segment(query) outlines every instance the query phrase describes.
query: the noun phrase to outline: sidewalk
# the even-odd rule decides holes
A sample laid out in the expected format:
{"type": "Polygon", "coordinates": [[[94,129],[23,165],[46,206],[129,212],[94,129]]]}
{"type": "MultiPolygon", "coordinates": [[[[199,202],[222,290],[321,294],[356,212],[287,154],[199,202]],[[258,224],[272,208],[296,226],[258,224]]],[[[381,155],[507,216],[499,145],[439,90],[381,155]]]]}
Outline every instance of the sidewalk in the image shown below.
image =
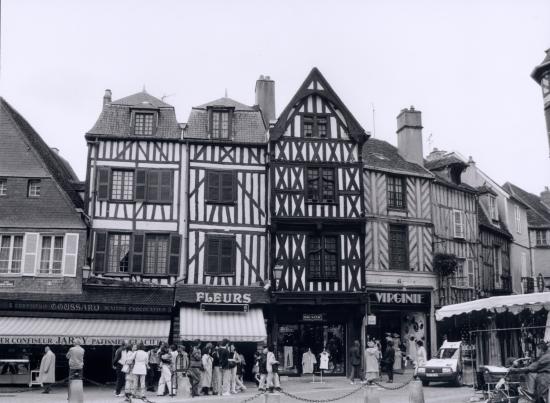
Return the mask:
{"type": "MultiPolygon", "coordinates": [[[[304,377],[300,378],[289,378],[281,383],[284,391],[307,399],[333,399],[344,395],[354,390],[358,392],[338,402],[355,403],[363,402],[363,390],[358,390],[361,384],[351,385],[348,379],[341,377],[324,377],[324,383],[311,383],[311,377],[304,377]]],[[[0,388],[0,402],[19,403],[61,403],[66,402],[67,388],[60,387],[53,390],[52,394],[41,394],[39,388],[28,392],[10,393],[10,391],[20,388],[0,388]]],[[[145,396],[154,403],[185,403],[189,402],[210,403],[239,403],[256,395],[257,390],[254,384],[246,384],[249,388],[247,392],[226,397],[212,396],[204,396],[195,398],[162,396],[158,397],[150,392],[145,396]]],[[[474,394],[471,388],[456,388],[438,384],[424,388],[426,403],[460,403],[467,402],[474,394]]],[[[111,386],[104,387],[90,386],[85,385],[84,392],[84,403],[122,403],[125,399],[115,397],[111,386]]],[[[399,390],[389,391],[377,387],[380,397],[381,403],[400,403],[408,401],[409,391],[407,386],[399,390]]],[[[410,375],[396,375],[393,385],[384,383],[382,385],[393,387],[397,386],[409,379],[410,375]]],[[[297,403],[297,400],[282,395],[280,403],[297,403]]],[[[260,396],[254,399],[249,403],[264,403],[260,396]]],[[[138,403],[142,401],[134,398],[133,402],[138,403]]],[[[24,387],[19,390],[26,390],[24,387]]]]}

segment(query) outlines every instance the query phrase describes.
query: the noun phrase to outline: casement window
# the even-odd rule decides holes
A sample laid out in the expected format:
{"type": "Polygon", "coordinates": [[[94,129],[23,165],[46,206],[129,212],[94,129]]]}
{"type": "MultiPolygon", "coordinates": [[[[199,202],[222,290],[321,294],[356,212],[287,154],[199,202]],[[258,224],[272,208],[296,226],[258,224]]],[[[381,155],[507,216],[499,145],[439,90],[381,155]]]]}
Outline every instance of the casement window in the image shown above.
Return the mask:
{"type": "Polygon", "coordinates": [[[496,203],[496,198],[493,196],[489,196],[488,199],[489,203],[489,207],[490,217],[492,220],[498,220],[498,211],[496,203]]]}
{"type": "Polygon", "coordinates": [[[327,168],[311,167],[307,169],[307,201],[315,203],[332,203],[336,202],[336,195],[335,172],[334,168],[327,168]]]}
{"type": "Polygon", "coordinates": [[[402,225],[389,225],[389,265],[391,270],[400,270],[407,271],[409,270],[408,257],[408,231],[406,226],[402,225]]]}
{"type": "Polygon", "coordinates": [[[397,176],[387,175],[387,189],[388,203],[388,207],[392,208],[401,209],[405,209],[406,205],[406,191],[405,178],[397,176]]]}
{"type": "Polygon", "coordinates": [[[21,269],[23,252],[23,235],[0,235],[0,274],[17,274],[21,273],[21,269]]]}
{"type": "Polygon", "coordinates": [[[209,130],[211,138],[224,139],[229,139],[231,134],[232,114],[230,110],[226,109],[211,109],[209,119],[210,117],[210,130],[209,130]]]}
{"type": "Polygon", "coordinates": [[[64,236],[42,235],[41,238],[40,260],[39,269],[39,274],[44,275],[62,275],[63,251],[64,236]]]}
{"type": "Polygon", "coordinates": [[[138,136],[149,136],[153,135],[154,127],[154,119],[155,115],[152,113],[135,113],[134,118],[134,134],[138,136]]]}
{"type": "Polygon", "coordinates": [[[235,203],[237,198],[236,183],[236,173],[233,171],[207,171],[206,174],[206,202],[210,203],[229,204],[235,203]]]}
{"type": "Polygon", "coordinates": [[[41,181],[37,179],[33,179],[28,181],[27,196],[30,197],[40,197],[41,185],[41,181]]]}
{"type": "Polygon", "coordinates": [[[475,280],[474,271],[474,261],[471,259],[458,259],[457,264],[457,268],[453,277],[452,281],[453,285],[461,287],[466,287],[473,288],[475,280]]]}
{"type": "Polygon", "coordinates": [[[169,244],[169,234],[147,234],[145,238],[145,257],[144,274],[159,274],[163,275],[168,273],[168,262],[169,256],[168,252],[169,244]]]}
{"type": "Polygon", "coordinates": [[[548,246],[548,239],[547,230],[536,230],[536,246],[548,246]]]}
{"type": "Polygon", "coordinates": [[[458,210],[453,210],[453,215],[452,213],[453,221],[453,234],[455,238],[465,238],[464,229],[464,215],[462,211],[458,210]]]}
{"type": "Polygon", "coordinates": [[[114,200],[131,201],[134,197],[134,172],[126,170],[112,170],[111,189],[111,199],[114,200]]]}
{"type": "Polygon", "coordinates": [[[118,234],[114,233],[109,235],[108,244],[107,273],[127,273],[129,270],[130,242],[130,234],[124,234],[122,233],[118,234]]]}
{"type": "Polygon", "coordinates": [[[522,228],[521,213],[520,207],[516,205],[514,207],[515,223],[516,231],[518,234],[522,232],[522,228]]]}
{"type": "Polygon", "coordinates": [[[497,289],[501,289],[502,287],[502,263],[501,248],[498,246],[494,246],[493,249],[493,260],[494,276],[495,288],[497,289]]]}
{"type": "Polygon", "coordinates": [[[205,273],[206,275],[215,276],[233,276],[235,273],[235,266],[236,244],[234,236],[210,235],[206,235],[206,250],[205,273]]]}
{"type": "Polygon", "coordinates": [[[3,196],[7,196],[7,179],[1,178],[0,179],[0,197],[3,196]]]}
{"type": "Polygon", "coordinates": [[[338,274],[338,236],[325,235],[321,236],[307,236],[307,276],[309,281],[337,281],[339,277],[338,274]]]}
{"type": "Polygon", "coordinates": [[[303,137],[310,138],[326,138],[330,137],[330,132],[329,117],[325,115],[307,114],[302,116],[302,127],[303,137]]]}

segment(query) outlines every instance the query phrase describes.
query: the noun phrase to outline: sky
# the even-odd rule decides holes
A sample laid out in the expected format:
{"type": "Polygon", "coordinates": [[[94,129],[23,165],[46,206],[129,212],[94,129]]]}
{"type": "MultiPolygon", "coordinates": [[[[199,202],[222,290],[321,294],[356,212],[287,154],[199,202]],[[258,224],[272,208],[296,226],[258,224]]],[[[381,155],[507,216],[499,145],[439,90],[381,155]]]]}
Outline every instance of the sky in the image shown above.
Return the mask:
{"type": "Polygon", "coordinates": [[[98,0],[2,0],[0,94],[23,115],[51,147],[57,147],[83,180],[86,173],[86,145],[84,136],[99,116],[105,88],[111,89],[115,100],[145,89],[175,107],[178,120],[186,123],[191,107],[222,97],[226,90],[230,98],[253,105],[255,80],[262,74],[275,79],[277,113],[283,110],[312,68],[316,65],[360,123],[377,138],[396,144],[396,117],[401,109],[412,105],[422,112],[425,155],[434,147],[473,157],[479,167],[500,184],[509,181],[537,194],[550,184],[550,162],[540,87],[529,76],[534,67],[544,59],[544,50],[550,47],[550,2],[546,0],[390,0],[334,1],[238,0],[150,1],[98,0]]]}

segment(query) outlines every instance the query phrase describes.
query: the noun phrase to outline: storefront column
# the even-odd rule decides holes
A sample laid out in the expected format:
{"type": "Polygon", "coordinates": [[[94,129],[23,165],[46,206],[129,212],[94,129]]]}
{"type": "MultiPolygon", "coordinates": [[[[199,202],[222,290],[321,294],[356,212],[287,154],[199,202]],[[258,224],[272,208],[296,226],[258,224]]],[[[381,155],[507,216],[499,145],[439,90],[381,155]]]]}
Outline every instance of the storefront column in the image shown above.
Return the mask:
{"type": "Polygon", "coordinates": [[[434,357],[437,353],[438,348],[437,329],[435,318],[435,313],[434,298],[431,298],[431,302],[429,318],[430,335],[430,353],[431,353],[430,357],[434,357]]]}

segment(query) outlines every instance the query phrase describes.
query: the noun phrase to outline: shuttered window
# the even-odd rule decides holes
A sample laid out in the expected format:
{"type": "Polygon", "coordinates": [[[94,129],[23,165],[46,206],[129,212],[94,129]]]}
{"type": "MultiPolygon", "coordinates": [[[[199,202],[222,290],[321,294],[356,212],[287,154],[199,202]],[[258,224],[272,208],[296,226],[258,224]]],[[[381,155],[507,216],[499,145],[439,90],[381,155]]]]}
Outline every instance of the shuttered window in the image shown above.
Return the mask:
{"type": "Polygon", "coordinates": [[[144,274],[159,274],[164,275],[168,274],[168,266],[169,252],[168,248],[169,242],[169,235],[165,234],[147,234],[145,238],[146,242],[145,247],[145,259],[144,274]]]}
{"type": "Polygon", "coordinates": [[[156,203],[172,203],[173,172],[168,170],[151,170],[147,172],[147,202],[156,203]]]}
{"type": "Polygon", "coordinates": [[[307,272],[308,280],[315,281],[338,281],[338,250],[337,243],[338,237],[325,235],[326,236],[308,236],[307,253],[308,253],[307,266],[308,270],[307,272]]]}
{"type": "Polygon", "coordinates": [[[307,198],[308,202],[317,203],[334,203],[336,200],[336,195],[335,172],[334,168],[309,167],[307,170],[307,198]]]}
{"type": "Polygon", "coordinates": [[[23,235],[0,235],[0,274],[17,274],[21,273],[21,269],[23,249],[23,235]]]}
{"type": "Polygon", "coordinates": [[[236,177],[235,171],[207,171],[207,180],[206,187],[207,185],[206,201],[212,203],[217,203],[230,204],[236,201],[235,175],[236,177]]]}
{"type": "Polygon", "coordinates": [[[406,226],[400,225],[389,225],[389,261],[390,269],[407,271],[409,270],[408,259],[408,231],[406,226]]]}
{"type": "Polygon", "coordinates": [[[63,250],[64,236],[57,236],[43,235],[41,238],[41,250],[40,259],[39,274],[46,275],[62,275],[63,250]]]}
{"type": "Polygon", "coordinates": [[[462,211],[458,210],[453,210],[453,219],[454,237],[457,238],[463,238],[465,237],[464,232],[464,216],[462,211]]]}
{"type": "Polygon", "coordinates": [[[207,244],[206,249],[207,256],[205,264],[205,275],[222,276],[231,276],[235,274],[235,260],[236,248],[235,237],[231,236],[211,235],[207,235],[206,240],[207,244]]]}
{"type": "Polygon", "coordinates": [[[387,187],[388,207],[393,208],[400,209],[404,209],[406,206],[406,201],[405,180],[403,177],[387,175],[387,187]]]}
{"type": "Polygon", "coordinates": [[[129,268],[130,244],[130,234],[114,234],[109,234],[107,270],[110,273],[127,273],[129,268]]]}

